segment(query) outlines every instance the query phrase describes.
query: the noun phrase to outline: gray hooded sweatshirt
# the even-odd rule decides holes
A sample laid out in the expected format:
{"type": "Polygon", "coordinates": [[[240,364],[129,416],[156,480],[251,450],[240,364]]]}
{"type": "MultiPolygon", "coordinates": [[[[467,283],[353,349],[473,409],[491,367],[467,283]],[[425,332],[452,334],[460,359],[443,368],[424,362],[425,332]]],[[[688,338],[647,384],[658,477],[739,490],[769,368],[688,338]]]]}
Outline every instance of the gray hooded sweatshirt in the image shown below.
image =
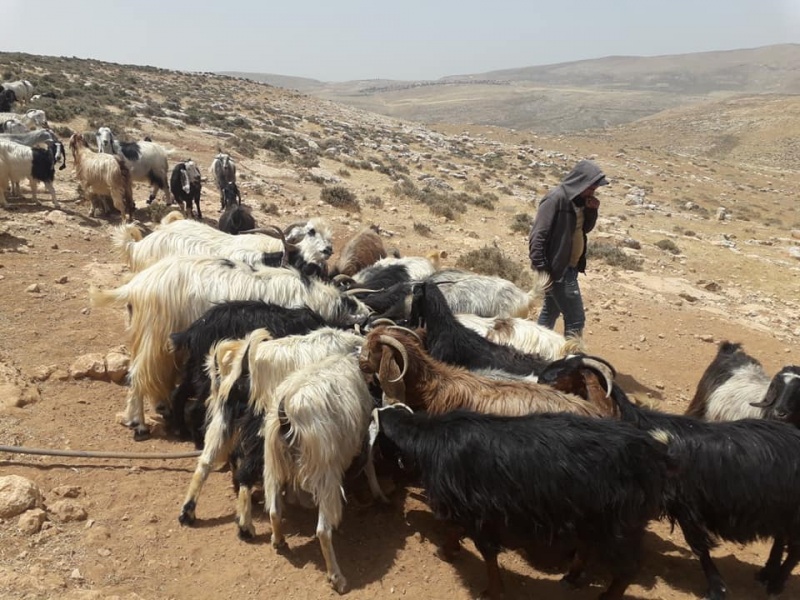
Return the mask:
{"type": "MultiPolygon", "coordinates": [[[[548,272],[554,282],[563,278],[569,264],[572,251],[572,242],[577,220],[576,209],[576,199],[584,191],[593,185],[606,185],[605,175],[593,161],[581,160],[564,178],[561,183],[549,191],[541,201],[537,214],[529,234],[529,255],[533,269],[548,272]]],[[[584,272],[586,263],[586,234],[594,228],[598,214],[597,209],[584,208],[584,250],[576,267],[579,272],[584,272]]]]}

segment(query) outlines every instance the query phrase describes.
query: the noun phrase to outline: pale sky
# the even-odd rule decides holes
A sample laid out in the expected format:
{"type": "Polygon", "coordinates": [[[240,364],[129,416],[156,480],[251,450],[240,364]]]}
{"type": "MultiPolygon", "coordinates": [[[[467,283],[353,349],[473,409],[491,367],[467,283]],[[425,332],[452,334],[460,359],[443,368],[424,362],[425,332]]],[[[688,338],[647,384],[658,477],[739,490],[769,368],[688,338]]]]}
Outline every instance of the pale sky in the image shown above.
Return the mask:
{"type": "Polygon", "coordinates": [[[0,0],[3,17],[0,50],[84,58],[189,71],[248,71],[311,78],[329,82],[365,79],[417,80],[618,55],[649,56],[747,48],[783,43],[800,43],[800,0],[547,0],[317,0],[243,0],[182,2],[147,0],[0,0]]]}

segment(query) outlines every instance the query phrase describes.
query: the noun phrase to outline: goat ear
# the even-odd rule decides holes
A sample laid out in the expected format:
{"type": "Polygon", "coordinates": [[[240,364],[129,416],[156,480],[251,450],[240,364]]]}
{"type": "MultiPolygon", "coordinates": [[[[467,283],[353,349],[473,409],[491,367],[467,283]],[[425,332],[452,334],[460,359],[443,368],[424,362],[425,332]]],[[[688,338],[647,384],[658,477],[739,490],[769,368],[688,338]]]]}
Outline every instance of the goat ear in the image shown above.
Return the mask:
{"type": "Polygon", "coordinates": [[[778,387],[774,378],[770,384],[764,397],[760,402],[751,402],[750,405],[754,407],[761,408],[768,408],[772,407],[775,403],[778,397],[778,387]]]}
{"type": "Polygon", "coordinates": [[[398,402],[405,403],[405,385],[402,379],[398,381],[393,381],[399,378],[401,371],[394,356],[394,352],[390,347],[383,346],[381,360],[378,372],[378,377],[382,389],[386,398],[392,403],[398,402]]]}

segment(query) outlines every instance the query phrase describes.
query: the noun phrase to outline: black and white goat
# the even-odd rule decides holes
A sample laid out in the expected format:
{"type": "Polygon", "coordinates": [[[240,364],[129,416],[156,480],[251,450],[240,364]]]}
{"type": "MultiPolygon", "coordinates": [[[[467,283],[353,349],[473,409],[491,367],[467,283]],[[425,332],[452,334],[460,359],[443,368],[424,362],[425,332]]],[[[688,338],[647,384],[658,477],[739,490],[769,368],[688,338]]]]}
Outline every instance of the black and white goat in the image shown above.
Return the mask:
{"type": "Polygon", "coordinates": [[[16,81],[6,82],[2,84],[3,90],[8,90],[13,91],[17,102],[25,104],[30,100],[33,94],[33,86],[29,80],[17,80],[16,81]]]}
{"type": "Polygon", "coordinates": [[[200,204],[202,185],[200,172],[195,162],[189,159],[175,165],[172,171],[170,179],[170,189],[173,197],[180,207],[187,215],[194,216],[193,202],[197,210],[197,219],[202,221],[202,216],[200,204]]]}
{"type": "Polygon", "coordinates": [[[325,322],[318,314],[307,308],[287,308],[258,300],[246,301],[226,302],[211,308],[184,331],[171,334],[170,339],[175,354],[187,353],[187,357],[180,385],[171,393],[171,425],[182,434],[189,433],[198,448],[202,448],[206,413],[205,402],[209,395],[211,382],[205,368],[206,358],[212,346],[221,340],[242,338],[255,329],[264,328],[276,339],[291,335],[304,334],[324,326],[325,322]],[[195,399],[189,410],[184,411],[190,398],[195,399]]]}
{"type": "MultiPolygon", "coordinates": [[[[29,131],[29,127],[17,118],[2,118],[2,122],[0,122],[0,133],[4,133],[23,134],[29,131]]],[[[5,113],[5,115],[0,115],[0,117],[4,117],[10,113],[5,113]]]]}
{"type": "Polygon", "coordinates": [[[770,379],[760,362],[746,353],[739,344],[723,341],[719,346],[716,356],[703,373],[686,415],[711,421],[726,421],[747,418],[770,418],[791,422],[800,427],[800,366],[786,366],[770,379]]]}
{"type": "Polygon", "coordinates": [[[614,579],[600,598],[619,599],[638,572],[643,535],[648,522],[660,516],[663,491],[668,475],[667,445],[625,423],[563,414],[533,415],[513,418],[458,411],[440,416],[413,414],[403,404],[374,410],[369,436],[383,436],[399,450],[405,464],[413,464],[420,474],[430,507],[436,517],[457,527],[443,552],[446,558],[458,550],[458,538],[471,537],[486,564],[488,583],[487,596],[496,600],[504,592],[496,557],[503,548],[524,548],[534,544],[578,548],[564,582],[574,585],[581,577],[587,560],[598,559],[608,565],[614,579]]]}
{"type": "Polygon", "coordinates": [[[0,120],[3,124],[2,131],[6,133],[21,133],[28,130],[38,128],[45,128],[49,127],[45,112],[40,109],[31,109],[23,113],[0,112],[0,120]],[[14,122],[13,131],[10,127],[9,122],[14,122]],[[25,129],[20,129],[17,123],[21,123],[25,129]]]}
{"type": "Polygon", "coordinates": [[[241,194],[236,182],[227,182],[221,190],[222,199],[221,203],[223,211],[233,206],[241,206],[241,194]]]}
{"type": "Polygon", "coordinates": [[[50,143],[46,148],[36,147],[32,148],[12,141],[0,140],[0,155],[5,164],[7,180],[16,188],[21,180],[28,179],[33,200],[37,201],[37,188],[40,181],[48,191],[55,206],[59,206],[53,184],[57,159],[64,156],[63,145],[59,142],[50,143]]]}
{"type": "Polygon", "coordinates": [[[107,154],[114,154],[122,157],[129,169],[133,180],[148,182],[152,188],[146,204],[152,204],[159,190],[163,191],[165,204],[171,204],[169,185],[168,158],[168,151],[161,146],[151,141],[131,142],[121,142],[116,140],[109,127],[100,127],[96,134],[96,138],[99,152],[107,154]]]}
{"type": "Polygon", "coordinates": [[[623,419],[644,429],[665,431],[670,438],[670,453],[674,458],[679,475],[668,482],[664,500],[666,513],[670,520],[679,524],[687,543],[699,559],[709,587],[707,598],[711,600],[725,600],[726,586],[709,553],[718,539],[745,545],[760,539],[774,539],[767,563],[755,576],[765,585],[770,598],[777,597],[800,558],[800,470],[797,466],[797,458],[800,454],[800,431],[788,425],[760,419],[744,419],[733,421],[707,422],[691,417],[663,413],[634,406],[616,384],[611,392],[623,419]]]}
{"type": "Polygon", "coordinates": [[[209,170],[212,175],[220,193],[221,210],[226,209],[226,196],[224,191],[228,184],[232,183],[236,185],[236,164],[229,154],[220,152],[215,157],[211,165],[209,170]]]}

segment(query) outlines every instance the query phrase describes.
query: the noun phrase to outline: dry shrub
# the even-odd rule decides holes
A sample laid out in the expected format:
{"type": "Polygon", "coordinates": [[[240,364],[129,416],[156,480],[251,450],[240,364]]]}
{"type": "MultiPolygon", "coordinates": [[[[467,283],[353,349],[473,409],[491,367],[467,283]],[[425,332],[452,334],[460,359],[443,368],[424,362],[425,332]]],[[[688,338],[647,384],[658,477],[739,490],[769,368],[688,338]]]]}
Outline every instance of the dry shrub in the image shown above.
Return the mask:
{"type": "Polygon", "coordinates": [[[501,277],[513,282],[521,288],[526,289],[532,285],[532,278],[528,269],[506,256],[500,249],[493,246],[485,246],[479,249],[471,251],[459,257],[456,263],[456,267],[466,269],[481,274],[501,277]]]}

